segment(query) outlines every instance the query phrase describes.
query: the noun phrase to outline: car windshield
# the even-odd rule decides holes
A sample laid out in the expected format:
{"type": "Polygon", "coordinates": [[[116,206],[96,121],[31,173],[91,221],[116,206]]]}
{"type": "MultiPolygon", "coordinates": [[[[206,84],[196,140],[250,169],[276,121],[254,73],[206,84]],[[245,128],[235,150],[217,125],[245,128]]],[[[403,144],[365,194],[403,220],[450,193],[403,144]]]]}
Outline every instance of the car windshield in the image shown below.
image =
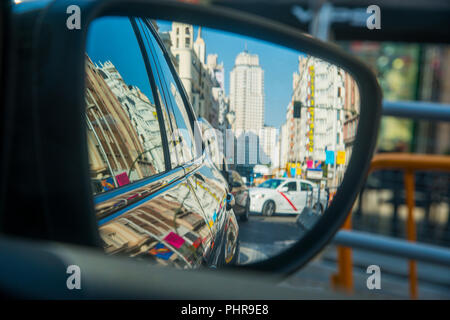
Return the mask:
{"type": "Polygon", "coordinates": [[[283,181],[284,180],[277,179],[270,179],[264,182],[259,185],[257,186],[261,188],[265,188],[276,189],[283,181]]]}

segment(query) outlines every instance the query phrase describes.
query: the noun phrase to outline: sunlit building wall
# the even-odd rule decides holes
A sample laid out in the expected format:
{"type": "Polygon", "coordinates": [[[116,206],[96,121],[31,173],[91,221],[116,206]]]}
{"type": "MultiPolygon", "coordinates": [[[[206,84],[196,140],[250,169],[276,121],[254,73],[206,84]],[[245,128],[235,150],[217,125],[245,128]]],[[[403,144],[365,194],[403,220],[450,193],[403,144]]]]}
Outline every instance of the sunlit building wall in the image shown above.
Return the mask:
{"type": "Polygon", "coordinates": [[[218,63],[218,54],[209,54],[207,57],[207,67],[210,72],[215,79],[215,85],[212,89],[212,95],[215,101],[217,102],[218,110],[212,109],[211,108],[210,113],[216,113],[210,117],[217,116],[217,128],[222,130],[224,132],[229,126],[227,115],[229,108],[229,100],[225,92],[225,71],[223,63],[218,63]]]}
{"type": "MultiPolygon", "coordinates": [[[[86,111],[88,126],[88,139],[89,149],[91,162],[91,175],[93,179],[104,179],[124,172],[128,172],[134,161],[145,149],[136,132],[131,120],[122,105],[116,97],[108,85],[105,80],[105,75],[93,64],[89,58],[86,58],[86,111]]],[[[133,171],[137,178],[141,178],[148,172],[154,171],[153,165],[146,163],[136,163],[133,167],[133,171]]]]}
{"type": "Polygon", "coordinates": [[[264,72],[259,63],[259,59],[258,55],[249,53],[245,51],[238,54],[235,60],[235,64],[233,69],[230,73],[230,111],[234,113],[234,118],[233,130],[237,138],[237,162],[243,164],[250,158],[250,164],[256,164],[255,155],[257,160],[259,152],[259,135],[264,123],[264,72]],[[242,138],[247,135],[250,138],[242,138]]]}
{"type": "Polygon", "coordinates": [[[178,74],[182,82],[190,101],[197,116],[205,118],[213,127],[217,127],[218,121],[219,106],[212,94],[212,88],[219,86],[213,72],[206,66],[206,45],[204,40],[201,35],[201,27],[199,27],[197,36],[194,42],[194,29],[192,25],[177,22],[173,22],[171,31],[169,32],[171,41],[171,45],[170,50],[178,64],[178,74]]]}
{"type": "Polygon", "coordinates": [[[260,131],[260,143],[262,147],[262,152],[260,152],[260,162],[264,164],[270,164],[274,166],[275,162],[278,162],[276,150],[277,138],[277,128],[269,126],[264,126],[260,131]]]}
{"type": "MultiPolygon", "coordinates": [[[[146,163],[150,167],[156,166],[158,168],[164,168],[164,160],[159,149],[160,145],[155,145],[155,142],[160,142],[160,132],[155,103],[151,102],[146,95],[142,93],[138,87],[127,85],[114,65],[109,61],[99,65],[98,69],[105,81],[119,101],[126,112],[143,146],[142,156],[139,160],[133,159],[142,164],[146,163]]],[[[145,175],[150,175],[157,172],[150,172],[145,175]]],[[[135,179],[140,177],[129,177],[135,179]]]]}
{"type": "Polygon", "coordinates": [[[278,139],[279,149],[279,167],[282,168],[286,168],[286,165],[288,161],[289,141],[288,129],[288,125],[289,124],[285,123],[281,126],[278,139]]]}
{"type": "Polygon", "coordinates": [[[306,161],[325,162],[327,150],[336,152],[345,150],[343,131],[343,126],[345,118],[344,108],[345,96],[345,73],[339,68],[322,60],[309,56],[299,56],[299,72],[293,75],[293,99],[287,110],[287,124],[289,129],[288,162],[302,163],[304,169],[306,161]],[[301,103],[300,118],[294,118],[294,102],[301,103]]]}

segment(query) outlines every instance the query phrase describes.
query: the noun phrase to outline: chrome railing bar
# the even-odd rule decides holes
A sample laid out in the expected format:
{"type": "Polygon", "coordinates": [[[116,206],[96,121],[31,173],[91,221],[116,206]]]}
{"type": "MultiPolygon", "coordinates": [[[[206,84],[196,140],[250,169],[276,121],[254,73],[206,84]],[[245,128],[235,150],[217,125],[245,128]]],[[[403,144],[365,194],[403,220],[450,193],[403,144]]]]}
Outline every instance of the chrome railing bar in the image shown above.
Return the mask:
{"type": "Polygon", "coordinates": [[[397,239],[385,236],[375,235],[370,233],[357,231],[339,231],[335,236],[332,243],[343,246],[368,250],[389,255],[442,265],[450,267],[450,249],[426,244],[414,243],[401,239],[397,239]]]}
{"type": "Polygon", "coordinates": [[[383,116],[390,116],[407,118],[419,120],[427,120],[446,121],[450,121],[450,104],[444,104],[427,102],[419,101],[389,101],[383,100],[383,116]]]}

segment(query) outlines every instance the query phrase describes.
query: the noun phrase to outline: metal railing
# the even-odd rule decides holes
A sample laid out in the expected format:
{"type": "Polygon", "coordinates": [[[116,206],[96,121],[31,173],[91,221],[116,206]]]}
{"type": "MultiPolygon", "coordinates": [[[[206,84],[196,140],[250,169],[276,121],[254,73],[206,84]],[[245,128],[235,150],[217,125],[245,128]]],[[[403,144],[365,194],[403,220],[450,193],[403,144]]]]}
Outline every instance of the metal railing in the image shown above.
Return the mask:
{"type": "MultiPolygon", "coordinates": [[[[372,160],[369,172],[389,169],[400,170],[404,171],[404,185],[406,193],[407,216],[406,221],[407,240],[398,240],[383,236],[377,236],[355,231],[344,231],[351,229],[351,211],[340,232],[336,236],[334,240],[337,245],[337,264],[338,270],[336,274],[332,275],[331,281],[333,286],[343,289],[348,292],[352,292],[353,288],[352,261],[352,248],[360,248],[411,259],[409,263],[409,281],[410,297],[415,300],[418,296],[417,268],[416,260],[442,264],[450,267],[450,250],[433,246],[414,243],[416,239],[416,228],[414,216],[415,201],[414,197],[415,187],[415,172],[419,170],[424,171],[436,170],[450,172],[450,156],[401,153],[385,153],[375,155],[372,160]]],[[[431,120],[450,121],[450,105],[437,104],[420,102],[385,102],[383,104],[383,115],[424,120],[431,120]]]]}
{"type": "Polygon", "coordinates": [[[450,121],[450,104],[443,104],[427,102],[405,101],[383,101],[383,115],[420,120],[429,120],[446,121],[450,121]]]}
{"type": "Polygon", "coordinates": [[[333,243],[342,246],[363,249],[404,258],[450,267],[450,250],[438,246],[416,243],[412,243],[406,240],[398,239],[384,236],[376,235],[370,233],[358,231],[339,231],[333,239],[333,243]]]}

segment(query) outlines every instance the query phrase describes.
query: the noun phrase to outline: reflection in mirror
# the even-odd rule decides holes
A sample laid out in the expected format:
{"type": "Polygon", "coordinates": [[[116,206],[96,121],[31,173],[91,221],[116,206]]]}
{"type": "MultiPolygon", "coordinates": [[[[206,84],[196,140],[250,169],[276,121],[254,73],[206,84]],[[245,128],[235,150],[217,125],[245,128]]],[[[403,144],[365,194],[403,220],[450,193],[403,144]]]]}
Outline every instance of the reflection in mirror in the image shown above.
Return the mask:
{"type": "Polygon", "coordinates": [[[251,38],[183,23],[119,17],[112,17],[95,20],[89,28],[86,52],[86,117],[91,180],[100,233],[106,253],[123,254],[161,264],[190,269],[202,265],[215,267],[233,263],[248,264],[275,255],[303,237],[326,212],[345,174],[350,158],[358,124],[360,107],[358,86],[352,77],[342,69],[310,55],[251,38]],[[232,210],[226,211],[227,192],[233,194],[235,201],[232,210]],[[194,139],[202,139],[204,150],[196,150],[194,139]]]}

